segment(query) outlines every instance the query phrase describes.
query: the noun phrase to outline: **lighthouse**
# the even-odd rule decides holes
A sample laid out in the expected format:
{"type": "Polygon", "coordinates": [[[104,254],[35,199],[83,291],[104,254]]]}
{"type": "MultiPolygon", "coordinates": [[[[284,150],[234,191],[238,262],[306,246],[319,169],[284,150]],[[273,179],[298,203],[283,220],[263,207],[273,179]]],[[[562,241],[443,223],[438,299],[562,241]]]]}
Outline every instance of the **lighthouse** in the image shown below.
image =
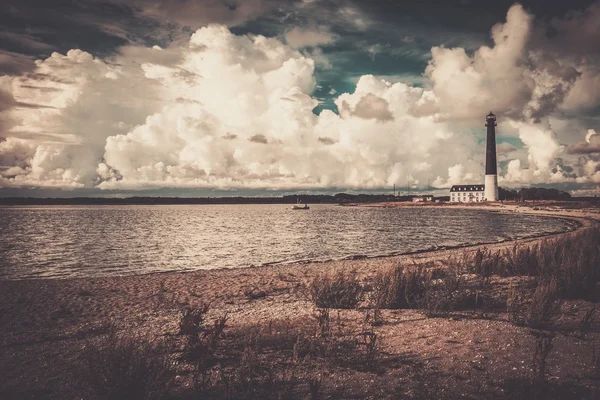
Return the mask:
{"type": "Polygon", "coordinates": [[[486,117],[487,136],[486,147],[486,157],[484,191],[484,196],[487,201],[498,201],[497,169],[496,152],[496,148],[495,127],[497,126],[496,117],[491,111],[486,117]]]}

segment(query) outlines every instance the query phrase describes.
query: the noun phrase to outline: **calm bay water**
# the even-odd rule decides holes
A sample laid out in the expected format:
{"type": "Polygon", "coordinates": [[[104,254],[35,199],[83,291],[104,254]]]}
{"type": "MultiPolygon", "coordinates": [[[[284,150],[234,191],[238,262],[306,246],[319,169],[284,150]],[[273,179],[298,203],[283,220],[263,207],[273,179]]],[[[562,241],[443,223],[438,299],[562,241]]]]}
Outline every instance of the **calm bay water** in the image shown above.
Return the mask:
{"type": "Polygon", "coordinates": [[[267,263],[338,259],[348,257],[389,255],[446,246],[454,246],[472,243],[487,243],[572,229],[574,223],[564,220],[537,216],[504,214],[478,210],[431,208],[389,208],[343,207],[331,205],[313,205],[309,211],[292,211],[289,205],[178,205],[174,206],[108,206],[6,207],[0,209],[0,279],[54,278],[121,275],[157,272],[256,266],[267,263]]]}

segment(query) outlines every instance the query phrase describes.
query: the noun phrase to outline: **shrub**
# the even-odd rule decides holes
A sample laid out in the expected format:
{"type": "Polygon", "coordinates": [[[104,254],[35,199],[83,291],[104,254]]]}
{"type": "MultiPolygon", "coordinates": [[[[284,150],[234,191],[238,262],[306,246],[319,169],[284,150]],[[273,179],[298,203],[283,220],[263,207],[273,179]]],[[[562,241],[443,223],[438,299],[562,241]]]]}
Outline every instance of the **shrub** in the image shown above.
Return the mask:
{"type": "Polygon", "coordinates": [[[308,286],[308,295],[311,301],[319,308],[350,309],[355,308],[362,299],[363,295],[363,289],[358,279],[356,271],[351,271],[346,273],[342,271],[339,271],[333,275],[317,275],[308,286]]]}
{"type": "Polygon", "coordinates": [[[204,304],[195,309],[190,307],[186,308],[183,312],[180,319],[179,326],[179,335],[197,335],[204,330],[204,325],[206,314],[209,310],[209,304],[204,304]]]}
{"type": "Polygon", "coordinates": [[[109,400],[113,399],[117,400],[124,399],[141,400],[158,399],[162,398],[168,393],[175,375],[175,366],[164,344],[155,345],[148,342],[135,340],[131,338],[119,338],[113,332],[105,343],[95,344],[89,344],[84,354],[86,365],[84,376],[90,389],[100,398],[109,400]]]}
{"type": "Polygon", "coordinates": [[[211,326],[206,324],[206,315],[209,310],[209,304],[204,304],[197,308],[186,308],[182,313],[179,324],[179,335],[185,335],[185,344],[183,350],[183,359],[191,363],[193,367],[193,379],[196,390],[205,390],[209,384],[210,376],[210,371],[215,363],[215,351],[217,343],[225,328],[227,320],[227,315],[216,318],[211,326]]]}
{"type": "Polygon", "coordinates": [[[510,320],[514,323],[518,325],[525,325],[524,316],[526,306],[524,300],[523,292],[520,288],[515,285],[511,285],[508,292],[506,306],[507,304],[507,312],[510,320]]]}

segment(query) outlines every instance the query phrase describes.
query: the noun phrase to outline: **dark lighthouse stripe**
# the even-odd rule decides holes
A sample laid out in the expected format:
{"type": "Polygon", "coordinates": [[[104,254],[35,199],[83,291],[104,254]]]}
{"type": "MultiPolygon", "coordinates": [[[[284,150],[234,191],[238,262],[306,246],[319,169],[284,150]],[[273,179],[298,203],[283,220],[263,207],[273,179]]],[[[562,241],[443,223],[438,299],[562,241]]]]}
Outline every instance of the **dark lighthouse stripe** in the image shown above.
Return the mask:
{"type": "Polygon", "coordinates": [[[495,131],[496,123],[496,117],[491,111],[486,118],[487,133],[486,152],[486,166],[485,175],[497,175],[496,147],[495,131]]]}

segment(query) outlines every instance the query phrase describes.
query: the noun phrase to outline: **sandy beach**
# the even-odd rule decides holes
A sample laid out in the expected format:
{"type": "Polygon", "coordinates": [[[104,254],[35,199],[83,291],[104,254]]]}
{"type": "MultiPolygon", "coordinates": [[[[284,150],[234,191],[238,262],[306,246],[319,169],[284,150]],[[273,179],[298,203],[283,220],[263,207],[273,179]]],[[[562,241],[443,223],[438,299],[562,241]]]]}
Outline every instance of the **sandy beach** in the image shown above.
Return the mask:
{"type": "MultiPolygon", "coordinates": [[[[493,250],[512,248],[514,241],[390,257],[268,266],[248,268],[86,279],[0,281],[0,399],[49,398],[82,398],[77,380],[72,378],[81,362],[81,351],[88,341],[103,337],[110,325],[121,331],[151,337],[176,335],[181,308],[208,302],[211,306],[210,316],[228,314],[228,329],[277,320],[295,320],[311,317],[315,307],[304,295],[303,287],[319,274],[342,270],[356,270],[361,280],[367,284],[376,273],[393,265],[432,262],[437,263],[483,247],[493,250]]],[[[343,370],[329,372],[328,387],[343,387],[342,395],[333,398],[396,398],[391,391],[379,392],[379,387],[392,382],[402,388],[400,398],[417,398],[417,376],[425,379],[432,388],[444,388],[439,398],[488,392],[492,398],[502,395],[501,381],[528,370],[534,341],[527,328],[510,324],[502,313],[484,319],[467,314],[444,318],[428,318],[416,310],[383,310],[385,323],[377,329],[383,340],[383,352],[389,356],[409,355],[417,367],[411,369],[409,364],[390,364],[383,373],[375,374],[343,370]]],[[[557,336],[549,363],[550,377],[558,382],[584,381],[585,388],[599,387],[589,376],[591,347],[600,348],[600,321],[596,317],[595,328],[584,341],[569,333],[569,325],[579,320],[592,303],[579,300],[563,303],[565,310],[560,322],[566,332],[557,336]]],[[[513,213],[532,213],[576,220],[582,229],[599,223],[599,209],[560,209],[548,203],[534,207],[509,204],[493,206],[467,206],[513,213]]],[[[343,310],[340,317],[351,327],[361,323],[361,310],[343,310]]],[[[493,280],[497,288],[504,288],[517,278],[497,278],[493,280]]],[[[519,245],[534,244],[545,238],[532,238],[519,241],[519,245]]],[[[397,207],[398,202],[368,206],[397,207]]],[[[190,384],[183,375],[178,381],[184,387],[190,384]]],[[[554,236],[569,236],[574,232],[554,236]]],[[[444,205],[449,208],[462,206],[444,205]]]]}

